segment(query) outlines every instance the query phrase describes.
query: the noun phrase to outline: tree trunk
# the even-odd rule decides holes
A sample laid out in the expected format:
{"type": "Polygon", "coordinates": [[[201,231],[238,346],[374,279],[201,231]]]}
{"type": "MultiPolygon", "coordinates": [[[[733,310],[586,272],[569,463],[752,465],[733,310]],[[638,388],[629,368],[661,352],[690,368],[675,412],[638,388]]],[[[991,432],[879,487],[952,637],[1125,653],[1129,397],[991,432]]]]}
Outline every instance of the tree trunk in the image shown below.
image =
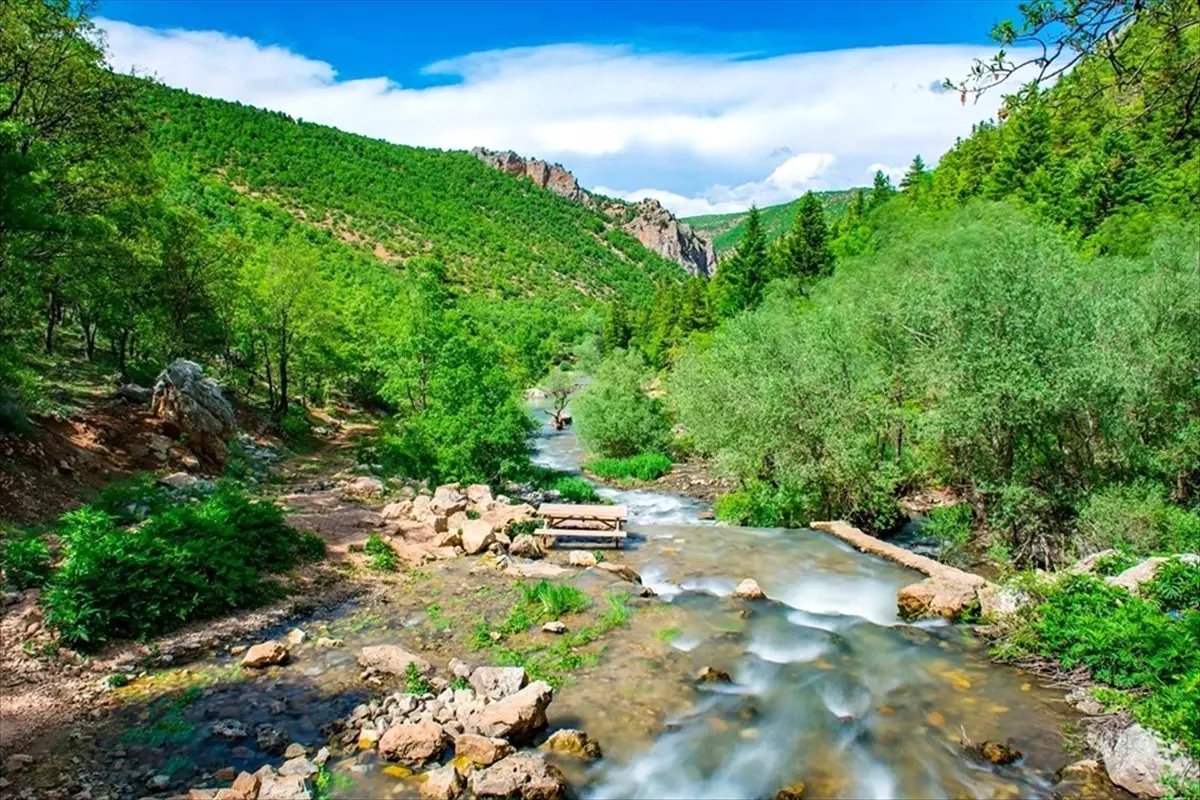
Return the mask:
{"type": "Polygon", "coordinates": [[[276,395],[275,386],[268,341],[264,338],[263,345],[263,358],[265,366],[266,377],[266,381],[268,389],[268,397],[269,407],[275,408],[276,400],[276,395]]]}
{"type": "Polygon", "coordinates": [[[44,337],[44,349],[47,354],[53,354],[56,328],[61,316],[61,303],[57,290],[51,290],[48,301],[46,327],[44,337]]]}
{"type": "Polygon", "coordinates": [[[281,324],[279,342],[279,383],[280,387],[279,394],[279,404],[278,409],[281,414],[286,413],[288,406],[288,353],[287,314],[285,310],[281,316],[281,324]]]}
{"type": "Polygon", "coordinates": [[[94,361],[96,336],[96,324],[87,322],[81,320],[81,326],[84,337],[86,358],[89,362],[94,361]]]}

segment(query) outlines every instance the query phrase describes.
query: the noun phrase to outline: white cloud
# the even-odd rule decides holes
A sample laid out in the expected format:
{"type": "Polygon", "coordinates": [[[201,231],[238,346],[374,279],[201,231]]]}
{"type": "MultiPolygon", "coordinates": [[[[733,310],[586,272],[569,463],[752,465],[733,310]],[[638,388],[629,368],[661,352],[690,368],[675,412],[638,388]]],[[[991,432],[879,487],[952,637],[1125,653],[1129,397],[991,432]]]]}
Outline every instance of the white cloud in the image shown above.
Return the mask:
{"type": "Polygon", "coordinates": [[[753,202],[778,202],[811,187],[859,185],[868,163],[905,163],[918,151],[931,163],[976,121],[992,114],[999,97],[985,96],[986,105],[961,107],[957,97],[929,88],[944,76],[963,74],[973,57],[987,54],[987,49],[967,46],[905,46],[780,55],[767,58],[639,52],[625,47],[564,44],[476,53],[428,65],[425,73],[458,80],[449,84],[409,89],[385,77],[341,80],[334,66],[282,48],[212,31],[158,30],[102,18],[113,67],[124,72],[136,68],[172,85],[205,95],[244,102],[399,143],[461,149],[482,145],[562,161],[589,184],[625,182],[619,173],[636,174],[650,186],[662,185],[654,169],[631,169],[628,164],[660,164],[675,184],[671,189],[603,192],[657,196],[674,210],[715,207],[741,209],[753,202]],[[743,182],[723,186],[713,177],[735,175],[743,182]]]}

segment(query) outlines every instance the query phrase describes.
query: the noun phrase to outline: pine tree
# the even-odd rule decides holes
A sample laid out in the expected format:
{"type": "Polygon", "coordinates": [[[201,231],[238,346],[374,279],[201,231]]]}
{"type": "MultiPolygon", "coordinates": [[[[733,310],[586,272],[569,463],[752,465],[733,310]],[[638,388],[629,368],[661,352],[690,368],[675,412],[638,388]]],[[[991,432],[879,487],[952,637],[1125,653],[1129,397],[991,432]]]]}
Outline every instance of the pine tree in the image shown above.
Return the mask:
{"type": "Polygon", "coordinates": [[[873,185],[869,203],[869,207],[873,209],[879,207],[889,199],[895,192],[890,180],[881,170],[877,170],[874,176],[873,185]]]}
{"type": "Polygon", "coordinates": [[[768,280],[771,267],[765,235],[762,228],[760,215],[756,206],[752,206],[747,216],[741,241],[734,255],[720,265],[712,283],[715,305],[721,316],[730,317],[744,310],[756,307],[761,301],[764,287],[768,280]]]}
{"type": "Polygon", "coordinates": [[[929,173],[919,153],[913,159],[907,172],[900,181],[900,190],[915,200],[921,192],[922,188],[928,177],[929,173]]]}
{"type": "Polygon", "coordinates": [[[861,187],[856,189],[852,200],[848,210],[848,217],[853,220],[861,219],[866,214],[866,193],[861,187]]]}
{"type": "Polygon", "coordinates": [[[833,271],[834,258],[829,246],[829,232],[825,221],[824,210],[820,200],[810,191],[805,194],[798,205],[795,221],[782,250],[781,277],[796,277],[806,282],[829,275],[833,271]]]}
{"type": "Polygon", "coordinates": [[[607,317],[603,326],[601,344],[603,352],[607,354],[617,349],[626,349],[629,345],[632,334],[632,329],[623,304],[618,301],[609,305],[607,317]]]}
{"type": "Polygon", "coordinates": [[[685,335],[695,332],[711,331],[717,324],[711,308],[707,291],[707,282],[702,278],[695,277],[688,281],[684,295],[680,317],[680,328],[685,335]]]}

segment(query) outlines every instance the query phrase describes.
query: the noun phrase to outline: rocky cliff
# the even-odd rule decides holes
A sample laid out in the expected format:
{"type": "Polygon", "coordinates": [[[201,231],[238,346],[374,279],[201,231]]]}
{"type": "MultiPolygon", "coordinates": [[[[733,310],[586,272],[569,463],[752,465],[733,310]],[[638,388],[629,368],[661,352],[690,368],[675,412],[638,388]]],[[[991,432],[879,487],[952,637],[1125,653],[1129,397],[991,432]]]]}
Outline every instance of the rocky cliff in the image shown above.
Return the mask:
{"type": "Polygon", "coordinates": [[[520,178],[527,178],[537,185],[563,197],[600,211],[608,217],[611,223],[638,239],[643,246],[680,265],[690,274],[711,278],[716,268],[716,256],[712,243],[692,230],[690,226],[680,221],[657,201],[649,199],[634,203],[595,196],[581,187],[571,172],[558,164],[552,164],[536,159],[527,159],[512,151],[498,152],[478,147],[471,151],[473,155],[493,167],[520,178]]]}

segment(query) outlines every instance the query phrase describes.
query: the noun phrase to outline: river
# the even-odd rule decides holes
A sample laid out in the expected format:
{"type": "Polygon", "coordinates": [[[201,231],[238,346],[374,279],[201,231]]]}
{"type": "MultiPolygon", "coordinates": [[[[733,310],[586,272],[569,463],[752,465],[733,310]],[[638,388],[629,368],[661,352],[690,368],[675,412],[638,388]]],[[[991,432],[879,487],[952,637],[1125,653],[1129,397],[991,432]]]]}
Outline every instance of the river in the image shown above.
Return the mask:
{"type": "MultiPolygon", "coordinates": [[[[1063,729],[1073,719],[1057,691],[1040,688],[1031,676],[990,662],[985,649],[966,628],[938,623],[907,625],[896,617],[895,591],[922,576],[813,531],[728,527],[698,520],[710,504],[672,494],[599,488],[605,498],[630,506],[630,542],[614,558],[634,566],[658,597],[638,601],[628,626],[608,634],[598,659],[571,674],[549,708],[550,726],[583,728],[604,747],[605,757],[594,764],[561,763],[577,792],[584,798],[764,798],[799,781],[806,783],[808,797],[1050,797],[1054,772],[1072,759],[1064,749],[1063,729]],[[1009,741],[1025,755],[1011,766],[994,766],[972,756],[958,743],[963,732],[973,740],[1009,741]],[[729,598],[734,586],[747,576],[757,580],[771,600],[745,604],[729,598]],[[732,683],[700,683],[695,675],[708,666],[731,673],[732,683]]],[[[400,643],[444,662],[451,654],[478,662],[485,652],[466,651],[472,620],[505,609],[512,579],[475,567],[476,559],[455,559],[397,578],[394,587],[226,646],[187,667],[162,669],[115,692],[121,702],[99,720],[91,742],[102,763],[138,797],[154,775],[171,774],[173,789],[202,783],[222,767],[254,770],[264,762],[252,739],[226,742],[206,733],[217,719],[237,718],[251,730],[266,723],[313,751],[325,743],[322,726],[346,715],[376,689],[363,685],[354,657],[365,644],[400,643]],[[238,670],[235,645],[283,635],[297,625],[309,635],[288,664],[258,675],[238,670]],[[344,648],[317,648],[317,636],[341,637],[344,648]],[[170,699],[171,689],[198,685],[184,702],[170,699]]],[[[411,797],[416,787],[368,751],[331,759],[336,797],[411,797]]],[[[577,472],[582,454],[572,433],[545,430],[537,442],[537,463],[577,472]]],[[[592,569],[570,578],[596,597],[606,586],[592,569]]],[[[65,757],[78,747],[78,739],[52,748],[65,757]]]]}

